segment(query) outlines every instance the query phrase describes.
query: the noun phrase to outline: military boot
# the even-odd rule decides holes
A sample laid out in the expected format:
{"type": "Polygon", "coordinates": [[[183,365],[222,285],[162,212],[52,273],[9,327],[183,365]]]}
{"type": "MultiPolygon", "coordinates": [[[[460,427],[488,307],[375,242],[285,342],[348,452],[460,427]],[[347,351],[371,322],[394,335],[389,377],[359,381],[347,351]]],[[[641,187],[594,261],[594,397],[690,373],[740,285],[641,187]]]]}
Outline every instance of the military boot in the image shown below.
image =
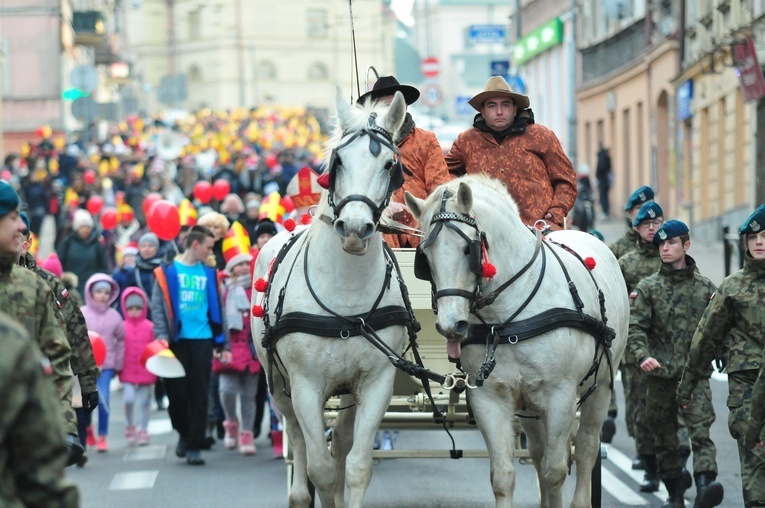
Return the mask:
{"type": "Polygon", "coordinates": [[[693,484],[693,480],[691,475],[687,468],[687,461],[690,456],[691,452],[690,447],[682,446],[679,451],[680,456],[682,464],[682,472],[681,472],[683,484],[686,490],[690,488],[693,484]]]}
{"type": "Polygon", "coordinates": [[[668,479],[663,480],[669,494],[667,501],[661,508],[685,508],[684,494],[685,490],[681,476],[676,478],[668,479]]]}
{"type": "Polygon", "coordinates": [[[720,505],[724,497],[724,489],[722,485],[716,481],[716,473],[712,472],[699,472],[694,475],[697,491],[694,508],[711,508],[720,505]]]}
{"type": "Polygon", "coordinates": [[[658,463],[655,455],[644,455],[642,456],[645,466],[645,472],[643,481],[639,489],[642,492],[650,493],[658,491],[660,480],[658,474],[658,463]]]}

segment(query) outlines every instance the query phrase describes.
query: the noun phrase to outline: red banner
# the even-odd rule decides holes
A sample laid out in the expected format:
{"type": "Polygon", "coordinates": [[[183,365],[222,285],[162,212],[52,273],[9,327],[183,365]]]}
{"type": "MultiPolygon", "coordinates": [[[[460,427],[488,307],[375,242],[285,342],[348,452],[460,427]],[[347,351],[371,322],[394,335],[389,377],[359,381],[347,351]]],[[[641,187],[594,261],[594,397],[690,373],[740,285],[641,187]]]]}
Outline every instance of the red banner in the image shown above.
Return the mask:
{"type": "Polygon", "coordinates": [[[739,80],[745,103],[746,102],[759,99],[765,96],[765,80],[757,58],[756,52],[753,41],[750,37],[745,40],[732,45],[734,67],[739,80]]]}

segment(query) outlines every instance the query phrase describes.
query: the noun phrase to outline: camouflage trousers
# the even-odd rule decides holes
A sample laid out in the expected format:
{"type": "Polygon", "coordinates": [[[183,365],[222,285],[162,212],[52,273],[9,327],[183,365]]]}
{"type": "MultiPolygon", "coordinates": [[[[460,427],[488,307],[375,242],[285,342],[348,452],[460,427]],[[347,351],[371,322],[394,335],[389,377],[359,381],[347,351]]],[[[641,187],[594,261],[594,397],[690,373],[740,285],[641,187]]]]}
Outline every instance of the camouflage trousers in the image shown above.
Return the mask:
{"type": "Polygon", "coordinates": [[[760,507],[765,506],[765,454],[762,449],[755,451],[744,446],[744,439],[751,407],[752,389],[758,373],[757,369],[729,373],[728,378],[729,393],[727,403],[729,411],[728,426],[730,434],[737,442],[739,454],[744,502],[746,507],[760,507]]]}
{"type": "Polygon", "coordinates": [[[693,393],[691,404],[686,408],[679,408],[675,394],[679,380],[669,379],[646,375],[647,390],[646,395],[647,422],[653,431],[653,440],[658,461],[660,478],[669,479],[680,477],[684,465],[680,450],[681,444],[678,434],[681,415],[689,431],[693,457],[693,473],[708,472],[717,473],[716,448],[710,437],[710,428],[715,420],[715,414],[711,398],[711,391],[708,379],[700,381],[693,393]]]}
{"type": "Polygon", "coordinates": [[[651,428],[646,417],[646,402],[647,376],[638,368],[631,365],[625,365],[622,372],[622,377],[625,395],[625,415],[628,431],[632,428],[630,434],[634,439],[638,455],[655,455],[651,428]]]}

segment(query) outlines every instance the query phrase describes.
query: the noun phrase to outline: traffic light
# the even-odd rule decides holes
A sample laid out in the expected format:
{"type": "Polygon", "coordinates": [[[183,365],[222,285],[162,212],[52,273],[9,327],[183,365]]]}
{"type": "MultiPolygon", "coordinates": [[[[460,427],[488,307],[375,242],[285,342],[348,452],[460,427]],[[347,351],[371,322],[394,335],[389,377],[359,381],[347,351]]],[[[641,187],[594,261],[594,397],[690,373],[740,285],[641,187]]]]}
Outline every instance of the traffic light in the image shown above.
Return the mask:
{"type": "Polygon", "coordinates": [[[83,92],[81,90],[72,87],[64,90],[61,96],[63,100],[74,101],[81,98],[87,97],[91,94],[83,92]]]}

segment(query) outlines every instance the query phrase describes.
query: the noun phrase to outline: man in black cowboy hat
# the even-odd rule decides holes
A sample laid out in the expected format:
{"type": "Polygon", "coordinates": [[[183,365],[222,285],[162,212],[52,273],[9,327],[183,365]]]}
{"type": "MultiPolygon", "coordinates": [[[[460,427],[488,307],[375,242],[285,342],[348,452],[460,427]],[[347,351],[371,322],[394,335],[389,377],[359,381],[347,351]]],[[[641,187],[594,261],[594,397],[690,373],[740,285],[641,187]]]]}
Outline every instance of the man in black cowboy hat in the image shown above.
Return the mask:
{"type": "Polygon", "coordinates": [[[577,197],[576,176],[571,162],[564,152],[558,139],[552,131],[534,122],[534,116],[527,96],[513,92],[505,80],[499,76],[493,76],[488,81],[484,90],[467,102],[478,112],[474,119],[473,127],[458,136],[445,159],[450,172],[458,176],[475,173],[485,173],[504,182],[509,192],[518,205],[522,222],[530,225],[539,220],[544,220],[553,227],[561,228],[577,197]]]}
{"type": "MultiPolygon", "coordinates": [[[[442,151],[434,133],[416,127],[411,115],[407,112],[403,125],[393,138],[399,149],[401,160],[405,167],[403,187],[394,192],[392,202],[404,203],[404,191],[408,191],[413,195],[421,199],[426,198],[435,187],[451,179],[444,160],[442,151]]],[[[378,103],[390,104],[396,91],[402,92],[407,105],[417,102],[420,94],[418,90],[412,86],[402,85],[392,76],[381,76],[375,83],[372,90],[360,96],[357,102],[363,105],[378,103]]],[[[419,238],[409,235],[402,234],[398,235],[385,235],[385,239],[391,247],[416,247],[419,242],[419,238]]],[[[395,219],[404,224],[414,227],[416,224],[412,216],[407,212],[395,219]]]]}

